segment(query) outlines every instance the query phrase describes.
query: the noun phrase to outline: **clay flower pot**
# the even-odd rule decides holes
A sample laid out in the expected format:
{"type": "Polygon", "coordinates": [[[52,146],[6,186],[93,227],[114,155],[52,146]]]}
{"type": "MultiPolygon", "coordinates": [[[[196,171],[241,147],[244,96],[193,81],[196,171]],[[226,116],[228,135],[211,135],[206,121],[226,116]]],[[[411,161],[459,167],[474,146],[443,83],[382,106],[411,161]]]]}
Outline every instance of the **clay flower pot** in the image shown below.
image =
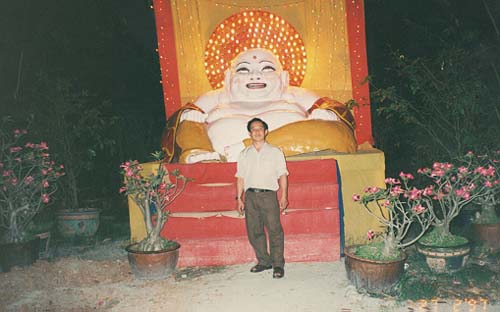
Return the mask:
{"type": "Polygon", "coordinates": [[[392,260],[371,260],[357,256],[354,252],[356,246],[345,247],[345,265],[348,278],[351,282],[358,290],[361,289],[371,293],[380,294],[388,291],[402,278],[404,271],[404,265],[407,255],[403,252],[401,252],[400,259],[392,260]]]}
{"type": "Polygon", "coordinates": [[[138,251],[134,249],[135,243],[126,247],[126,251],[128,252],[128,260],[135,277],[139,279],[162,279],[171,275],[175,270],[178,261],[180,244],[176,244],[173,248],[157,251],[138,251]]]}

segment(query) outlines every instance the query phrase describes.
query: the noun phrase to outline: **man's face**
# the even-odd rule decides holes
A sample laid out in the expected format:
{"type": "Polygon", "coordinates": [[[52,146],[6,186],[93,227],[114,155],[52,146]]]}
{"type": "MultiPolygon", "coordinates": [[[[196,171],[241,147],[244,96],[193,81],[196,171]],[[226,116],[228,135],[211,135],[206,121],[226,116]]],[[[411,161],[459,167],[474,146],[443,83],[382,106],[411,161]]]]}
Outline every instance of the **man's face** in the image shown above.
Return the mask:
{"type": "Polygon", "coordinates": [[[265,129],[263,124],[259,121],[254,121],[250,126],[250,130],[249,134],[253,142],[260,142],[264,141],[268,131],[266,130],[265,129]]]}
{"type": "Polygon", "coordinates": [[[271,101],[281,99],[284,91],[288,83],[288,77],[287,73],[283,71],[280,64],[271,52],[261,49],[252,49],[240,54],[232,63],[230,72],[226,72],[226,89],[229,85],[229,91],[233,101],[251,102],[260,101],[271,101]]]}

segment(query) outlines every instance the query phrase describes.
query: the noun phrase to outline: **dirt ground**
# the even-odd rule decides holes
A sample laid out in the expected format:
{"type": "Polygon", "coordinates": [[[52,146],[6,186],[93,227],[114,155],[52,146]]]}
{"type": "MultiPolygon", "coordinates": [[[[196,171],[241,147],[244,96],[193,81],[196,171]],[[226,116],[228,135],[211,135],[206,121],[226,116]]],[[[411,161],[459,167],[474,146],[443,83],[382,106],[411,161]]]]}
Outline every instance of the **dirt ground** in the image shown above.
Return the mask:
{"type": "MultiPolygon", "coordinates": [[[[449,299],[436,299],[398,302],[393,298],[374,298],[356,291],[346,278],[343,260],[330,263],[289,263],[286,267],[286,276],[280,280],[273,280],[270,271],[254,274],[249,272],[250,264],[221,267],[195,268],[180,268],[172,277],[159,281],[143,281],[135,279],[130,271],[124,248],[128,244],[125,240],[113,241],[108,240],[92,246],[57,250],[49,260],[39,260],[33,266],[25,268],[14,268],[9,272],[0,274],[0,311],[89,311],[98,310],[121,311],[273,311],[433,311],[500,311],[498,300],[500,289],[472,289],[470,295],[447,297],[449,299]]],[[[449,284],[449,289],[460,288],[454,282],[449,284]]],[[[447,285],[442,285],[437,288],[442,289],[447,285]]]]}

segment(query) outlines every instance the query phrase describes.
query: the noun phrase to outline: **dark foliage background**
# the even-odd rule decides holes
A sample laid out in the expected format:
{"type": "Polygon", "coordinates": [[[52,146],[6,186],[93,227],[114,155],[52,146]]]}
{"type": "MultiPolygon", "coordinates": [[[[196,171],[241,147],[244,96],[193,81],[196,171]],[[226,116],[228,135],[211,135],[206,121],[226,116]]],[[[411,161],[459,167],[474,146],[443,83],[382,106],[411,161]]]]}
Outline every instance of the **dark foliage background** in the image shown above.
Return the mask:
{"type": "MultiPolygon", "coordinates": [[[[130,0],[116,1],[105,0],[45,1],[24,0],[14,1],[1,0],[0,39],[0,115],[11,115],[21,122],[30,114],[35,114],[31,130],[47,141],[60,162],[76,166],[79,199],[84,202],[99,199],[116,198],[120,182],[118,172],[119,162],[129,159],[149,160],[149,152],[159,149],[159,140],[164,122],[164,113],[153,15],[149,1],[130,0]],[[65,135],[77,138],[71,148],[74,157],[70,159],[60,147],[65,135]],[[78,109],[65,105],[77,101],[78,109]]],[[[472,149],[499,148],[500,108],[500,2],[495,0],[428,0],[422,1],[400,0],[365,0],[368,55],[373,112],[372,116],[376,146],[385,152],[388,176],[402,171],[410,171],[436,160],[444,160],[472,149]]],[[[61,199],[69,198],[69,192],[60,195],[61,199]]]]}

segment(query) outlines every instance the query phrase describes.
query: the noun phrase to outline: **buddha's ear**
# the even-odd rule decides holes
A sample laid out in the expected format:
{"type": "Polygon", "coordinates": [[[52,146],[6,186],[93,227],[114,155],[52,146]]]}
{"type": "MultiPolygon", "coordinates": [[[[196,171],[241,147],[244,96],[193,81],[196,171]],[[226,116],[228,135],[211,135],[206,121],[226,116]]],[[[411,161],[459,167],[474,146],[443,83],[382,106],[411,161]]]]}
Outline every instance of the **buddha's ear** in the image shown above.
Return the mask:
{"type": "Polygon", "coordinates": [[[232,70],[228,69],[225,71],[224,82],[224,88],[226,92],[230,93],[231,89],[230,83],[231,79],[231,71],[232,70]]]}

